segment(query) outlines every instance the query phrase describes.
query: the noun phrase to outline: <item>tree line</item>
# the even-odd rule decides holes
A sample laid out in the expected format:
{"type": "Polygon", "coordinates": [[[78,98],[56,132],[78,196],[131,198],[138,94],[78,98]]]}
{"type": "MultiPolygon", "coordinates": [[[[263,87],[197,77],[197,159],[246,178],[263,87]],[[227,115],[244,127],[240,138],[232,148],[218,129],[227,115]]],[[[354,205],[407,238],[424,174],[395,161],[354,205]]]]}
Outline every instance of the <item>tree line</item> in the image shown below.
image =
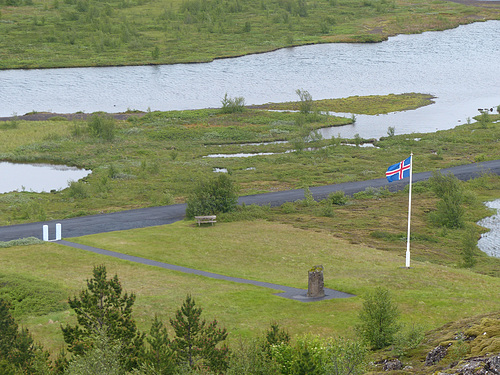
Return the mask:
{"type": "Polygon", "coordinates": [[[292,339],[289,333],[276,322],[271,322],[267,331],[254,340],[235,340],[230,347],[227,342],[228,332],[217,320],[207,321],[201,317],[203,309],[197,305],[192,295],[187,295],[182,305],[169,320],[170,330],[165,322],[155,316],[148,332],[140,332],[132,315],[136,294],[124,292],[117,275],[108,279],[106,266],[94,266],[92,278],[87,281],[87,288],[67,300],[76,315],[76,324],[60,325],[66,348],[54,357],[35,341],[28,329],[19,327],[9,310],[9,302],[0,298],[0,373],[6,375],[103,375],[125,375],[242,374],[282,374],[286,375],[315,374],[361,374],[365,372],[370,349],[379,349],[392,344],[402,354],[410,347],[417,346],[423,336],[414,329],[407,334],[402,332],[398,319],[399,312],[387,290],[378,289],[367,297],[359,314],[360,322],[355,328],[360,340],[351,340],[343,338],[321,338],[317,336],[305,336],[292,339]]]}

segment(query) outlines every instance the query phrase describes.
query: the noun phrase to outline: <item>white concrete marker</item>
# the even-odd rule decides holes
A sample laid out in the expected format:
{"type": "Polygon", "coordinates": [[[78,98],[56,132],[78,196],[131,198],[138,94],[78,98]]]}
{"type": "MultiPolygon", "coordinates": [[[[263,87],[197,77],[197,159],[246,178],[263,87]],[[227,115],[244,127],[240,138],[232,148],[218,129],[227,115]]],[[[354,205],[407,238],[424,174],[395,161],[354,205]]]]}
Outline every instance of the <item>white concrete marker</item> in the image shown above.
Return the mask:
{"type": "Polygon", "coordinates": [[[58,223],[56,225],[56,239],[54,240],[58,241],[61,240],[61,234],[62,230],[61,225],[62,224],[58,223]]]}
{"type": "Polygon", "coordinates": [[[43,241],[49,241],[49,236],[48,225],[43,225],[43,241]]]}
{"type": "Polygon", "coordinates": [[[58,241],[62,239],[62,225],[59,223],[57,223],[56,226],[56,235],[55,240],[49,240],[49,229],[48,225],[43,225],[43,241],[58,241]]]}

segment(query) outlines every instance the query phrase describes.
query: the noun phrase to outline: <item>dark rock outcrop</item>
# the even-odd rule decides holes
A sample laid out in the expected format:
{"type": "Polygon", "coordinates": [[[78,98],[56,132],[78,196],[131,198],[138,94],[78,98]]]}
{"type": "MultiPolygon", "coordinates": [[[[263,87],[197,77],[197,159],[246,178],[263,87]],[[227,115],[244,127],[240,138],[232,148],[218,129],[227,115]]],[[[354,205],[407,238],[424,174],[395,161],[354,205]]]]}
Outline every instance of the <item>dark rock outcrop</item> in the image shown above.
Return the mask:
{"type": "Polygon", "coordinates": [[[446,356],[447,352],[447,348],[441,345],[439,345],[427,354],[425,362],[426,367],[427,366],[431,366],[439,362],[446,356]]]}
{"type": "Polygon", "coordinates": [[[385,361],[383,367],[384,371],[401,370],[403,367],[403,365],[400,360],[396,359],[392,360],[389,360],[385,361]]]}

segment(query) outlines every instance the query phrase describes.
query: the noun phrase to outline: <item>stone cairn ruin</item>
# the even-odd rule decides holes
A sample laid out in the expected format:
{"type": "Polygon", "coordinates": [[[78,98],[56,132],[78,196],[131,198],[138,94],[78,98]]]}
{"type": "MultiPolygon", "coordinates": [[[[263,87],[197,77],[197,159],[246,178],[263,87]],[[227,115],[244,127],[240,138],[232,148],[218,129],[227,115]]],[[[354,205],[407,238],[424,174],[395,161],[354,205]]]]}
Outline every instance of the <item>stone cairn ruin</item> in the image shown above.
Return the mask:
{"type": "Polygon", "coordinates": [[[312,298],[320,298],[325,296],[324,288],[323,265],[316,265],[311,268],[308,273],[308,290],[307,297],[312,298]]]}

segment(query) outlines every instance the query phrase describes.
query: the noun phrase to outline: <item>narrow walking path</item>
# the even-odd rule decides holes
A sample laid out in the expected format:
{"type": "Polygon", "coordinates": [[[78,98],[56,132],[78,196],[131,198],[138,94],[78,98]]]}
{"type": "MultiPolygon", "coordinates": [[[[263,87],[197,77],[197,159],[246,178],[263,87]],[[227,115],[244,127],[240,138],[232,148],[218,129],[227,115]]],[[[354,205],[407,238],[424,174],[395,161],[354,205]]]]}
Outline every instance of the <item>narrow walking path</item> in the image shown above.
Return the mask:
{"type": "MultiPolygon", "coordinates": [[[[149,207],[138,209],[88,216],[82,216],[65,219],[5,226],[0,226],[0,241],[7,241],[33,236],[42,239],[42,225],[49,224],[49,231],[54,231],[55,223],[62,223],[63,238],[77,237],[92,234],[169,224],[183,219],[185,215],[186,204],[175,204],[170,206],[149,207]]],[[[330,193],[336,191],[342,191],[347,195],[351,195],[369,188],[386,188],[390,191],[396,191],[404,188],[408,183],[407,179],[390,183],[390,185],[385,177],[372,180],[342,183],[323,186],[311,187],[310,190],[315,200],[326,199],[330,193]]],[[[278,206],[286,202],[293,202],[304,197],[304,189],[291,190],[245,196],[239,197],[239,203],[278,206]]],[[[461,180],[467,180],[478,176],[484,173],[494,173],[500,176],[500,159],[448,168],[440,170],[444,174],[451,173],[461,180]]],[[[430,172],[413,173],[413,182],[425,181],[433,174],[430,172]]],[[[50,234],[50,238],[54,238],[54,234],[50,234]]]]}
{"type": "Polygon", "coordinates": [[[282,291],[274,294],[278,296],[303,302],[313,302],[332,299],[353,297],[354,295],[326,288],[324,290],[326,296],[319,298],[311,298],[307,297],[307,290],[284,286],[276,284],[245,279],[227,276],[170,264],[165,263],[148,259],[102,249],[63,240],[55,242],[63,245],[79,249],[128,261],[161,268],[207,277],[215,279],[257,286],[282,291]]]}

